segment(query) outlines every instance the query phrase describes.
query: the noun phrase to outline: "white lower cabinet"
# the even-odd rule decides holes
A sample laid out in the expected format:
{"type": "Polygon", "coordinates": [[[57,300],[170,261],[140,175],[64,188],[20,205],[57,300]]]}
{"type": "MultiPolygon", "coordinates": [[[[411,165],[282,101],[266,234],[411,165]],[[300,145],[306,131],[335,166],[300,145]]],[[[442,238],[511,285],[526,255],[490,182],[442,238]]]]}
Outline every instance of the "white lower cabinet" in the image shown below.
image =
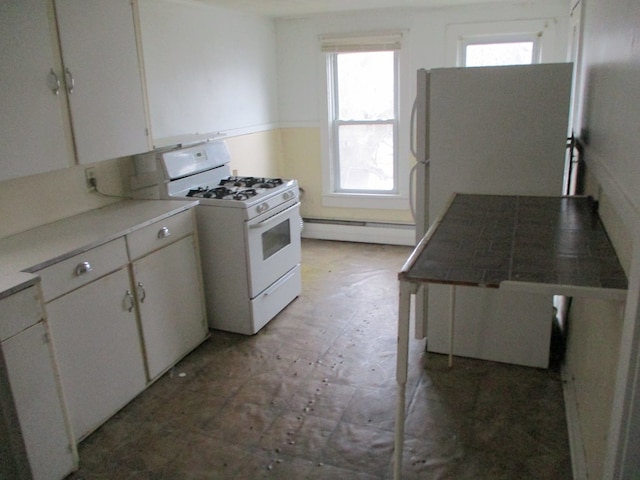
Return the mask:
{"type": "Polygon", "coordinates": [[[10,470],[0,469],[0,478],[31,478],[37,480],[63,479],[77,467],[77,455],[68,429],[43,313],[36,287],[32,286],[0,301],[1,347],[0,369],[3,380],[0,384],[2,388],[1,397],[3,424],[0,428],[5,430],[4,440],[8,440],[11,452],[1,451],[12,456],[1,459],[2,467],[13,464],[10,470]],[[17,418],[17,425],[11,425],[12,410],[17,418]],[[14,332],[4,328],[9,325],[14,325],[14,332]]]}
{"type": "Polygon", "coordinates": [[[24,243],[36,247],[48,243],[68,245],[68,232],[89,231],[96,225],[108,225],[85,247],[81,245],[53,251],[31,270],[40,277],[26,276],[25,284],[0,293],[0,479],[61,480],[78,467],[76,445],[132,400],[151,383],[208,337],[208,332],[193,202],[174,213],[173,202],[132,202],[130,208],[124,205],[93,213],[80,221],[73,219],[60,221],[36,236],[25,234],[24,243]],[[152,212],[148,215],[136,214],[134,222],[126,218],[128,213],[139,210],[152,212]]]}
{"type": "Polygon", "coordinates": [[[46,307],[67,407],[75,439],[80,440],[99,426],[143,390],[146,386],[146,380],[142,348],[127,267],[117,271],[88,284],[49,303],[46,307]]]}
{"type": "Polygon", "coordinates": [[[193,234],[182,239],[133,262],[132,266],[148,369],[149,379],[152,380],[165,371],[196,346],[203,341],[207,333],[207,327],[202,300],[202,289],[193,234]]]}

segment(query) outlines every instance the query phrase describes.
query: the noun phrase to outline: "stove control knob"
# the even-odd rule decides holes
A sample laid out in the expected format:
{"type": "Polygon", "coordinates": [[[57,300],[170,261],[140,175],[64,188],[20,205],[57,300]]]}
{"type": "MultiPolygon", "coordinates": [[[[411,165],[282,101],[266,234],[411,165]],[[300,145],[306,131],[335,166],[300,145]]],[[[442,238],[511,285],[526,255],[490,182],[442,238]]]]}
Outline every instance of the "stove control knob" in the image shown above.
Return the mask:
{"type": "Polygon", "coordinates": [[[257,206],[257,212],[260,214],[266,212],[269,208],[269,204],[266,202],[265,202],[257,206]]]}
{"type": "Polygon", "coordinates": [[[283,198],[285,201],[288,200],[292,199],[295,195],[296,194],[292,191],[287,191],[283,193],[283,198]]]}

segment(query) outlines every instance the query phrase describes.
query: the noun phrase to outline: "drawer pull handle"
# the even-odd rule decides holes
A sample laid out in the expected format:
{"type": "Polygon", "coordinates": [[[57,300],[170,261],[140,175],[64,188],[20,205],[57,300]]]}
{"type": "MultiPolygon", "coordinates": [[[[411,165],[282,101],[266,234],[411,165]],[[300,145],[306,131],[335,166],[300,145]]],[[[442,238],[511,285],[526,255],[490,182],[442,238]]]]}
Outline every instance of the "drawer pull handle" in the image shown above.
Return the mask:
{"type": "Polygon", "coordinates": [[[157,237],[160,239],[166,238],[170,236],[172,234],[171,233],[168,227],[164,226],[158,232],[157,237]]]}
{"type": "Polygon", "coordinates": [[[129,312],[132,312],[133,308],[134,308],[135,302],[134,298],[130,290],[127,290],[125,294],[124,301],[124,305],[125,309],[129,312]]]}
{"type": "Polygon", "coordinates": [[[142,283],[140,282],[138,282],[137,287],[137,292],[138,298],[141,303],[143,303],[146,298],[146,292],[142,283]]]}
{"type": "Polygon", "coordinates": [[[90,264],[90,263],[85,261],[77,265],[75,272],[76,276],[79,276],[90,272],[94,270],[90,264]]]}

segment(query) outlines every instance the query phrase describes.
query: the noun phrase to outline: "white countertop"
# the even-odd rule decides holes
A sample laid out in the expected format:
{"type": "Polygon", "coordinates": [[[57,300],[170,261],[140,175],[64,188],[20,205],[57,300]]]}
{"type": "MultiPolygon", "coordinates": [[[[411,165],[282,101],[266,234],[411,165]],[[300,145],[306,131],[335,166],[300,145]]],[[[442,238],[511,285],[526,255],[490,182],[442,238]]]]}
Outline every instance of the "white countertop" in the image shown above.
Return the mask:
{"type": "Polygon", "coordinates": [[[8,293],[28,286],[29,282],[37,281],[37,276],[25,274],[20,272],[34,273],[47,266],[120,237],[140,228],[172,215],[196,206],[198,201],[150,200],[125,200],[105,207],[90,211],[32,229],[0,240],[0,298],[8,293]]]}
{"type": "Polygon", "coordinates": [[[39,277],[37,275],[23,272],[18,272],[12,274],[0,275],[0,299],[10,295],[35,284],[39,281],[39,277]]]}

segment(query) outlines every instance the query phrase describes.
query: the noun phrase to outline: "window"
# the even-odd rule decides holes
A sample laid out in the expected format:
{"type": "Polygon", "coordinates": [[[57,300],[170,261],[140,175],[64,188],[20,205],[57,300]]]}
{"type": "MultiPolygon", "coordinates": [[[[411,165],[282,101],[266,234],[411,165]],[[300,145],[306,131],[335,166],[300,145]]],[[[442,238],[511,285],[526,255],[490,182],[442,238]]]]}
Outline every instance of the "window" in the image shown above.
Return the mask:
{"type": "Polygon", "coordinates": [[[340,193],[391,193],[397,191],[396,152],[396,55],[394,51],[332,53],[330,58],[331,84],[330,93],[331,123],[330,134],[332,163],[333,191],[340,193]]]}
{"type": "Polygon", "coordinates": [[[515,39],[502,36],[497,36],[492,38],[481,37],[479,38],[463,38],[460,42],[460,56],[462,66],[470,67],[479,66],[516,65],[520,65],[538,63],[539,59],[539,54],[538,43],[535,37],[529,38],[515,39]]]}
{"type": "Polygon", "coordinates": [[[554,40],[556,36],[556,21],[552,18],[545,19],[522,20],[499,22],[486,22],[448,25],[446,29],[446,40],[445,45],[446,61],[448,66],[469,67],[484,66],[533,64],[559,61],[564,53],[558,52],[554,40]]]}
{"type": "Polygon", "coordinates": [[[398,78],[400,50],[403,31],[378,31],[358,33],[321,35],[319,39],[326,66],[326,122],[322,128],[323,142],[322,198],[323,206],[332,207],[378,209],[406,209],[408,185],[408,167],[399,163],[398,116],[398,78]]]}

